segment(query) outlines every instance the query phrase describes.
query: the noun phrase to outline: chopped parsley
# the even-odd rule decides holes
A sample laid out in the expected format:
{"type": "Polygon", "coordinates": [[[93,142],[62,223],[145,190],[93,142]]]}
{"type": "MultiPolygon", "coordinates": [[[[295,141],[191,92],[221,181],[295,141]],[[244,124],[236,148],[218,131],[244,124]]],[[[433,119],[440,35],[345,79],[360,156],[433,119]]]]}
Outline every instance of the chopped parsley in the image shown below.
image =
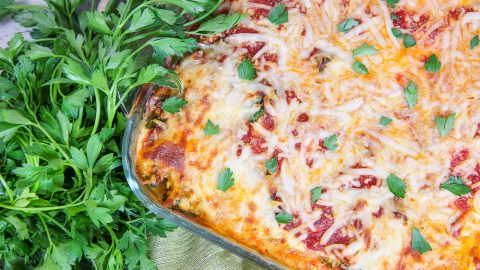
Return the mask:
{"type": "Polygon", "coordinates": [[[267,161],[266,164],[267,171],[271,174],[275,174],[277,172],[278,166],[278,161],[277,157],[273,157],[267,161]]]}
{"type": "Polygon", "coordinates": [[[394,6],[399,3],[399,0],[386,0],[387,3],[392,9],[396,7],[394,6]]]}
{"type": "Polygon", "coordinates": [[[350,18],[345,20],[337,26],[338,31],[343,33],[346,32],[347,32],[353,28],[359,25],[359,22],[356,20],[352,18],[350,18]]]}
{"type": "Polygon", "coordinates": [[[189,103],[184,99],[176,96],[172,96],[162,102],[162,106],[161,104],[162,109],[170,113],[175,113],[179,112],[181,108],[182,108],[189,103]]]}
{"type": "Polygon", "coordinates": [[[436,55],[437,54],[432,54],[427,60],[425,63],[425,68],[427,72],[437,72],[439,71],[441,67],[441,63],[436,55]]]}
{"type": "Polygon", "coordinates": [[[463,180],[461,177],[455,176],[450,175],[447,181],[446,182],[441,184],[440,187],[441,188],[445,189],[458,196],[462,196],[463,195],[471,192],[471,189],[467,186],[465,185],[463,180]]]}
{"type": "Polygon", "coordinates": [[[264,115],[264,106],[262,105],[257,112],[256,112],[250,117],[249,121],[252,123],[257,122],[259,119],[260,118],[264,115]]]}
{"type": "Polygon", "coordinates": [[[294,216],[285,212],[281,212],[276,215],[275,218],[276,219],[278,223],[283,224],[287,224],[293,221],[294,216]]]}
{"type": "Polygon", "coordinates": [[[335,134],[324,139],[323,144],[327,149],[333,151],[337,149],[338,148],[337,139],[337,135],[335,134]]]}
{"type": "Polygon", "coordinates": [[[406,189],[406,185],[404,181],[400,178],[397,176],[393,174],[390,174],[387,178],[386,180],[389,190],[393,193],[395,197],[400,198],[405,198],[406,189]]]}
{"type": "Polygon", "coordinates": [[[476,35],[471,39],[470,44],[470,49],[472,49],[472,50],[479,45],[480,41],[479,39],[479,35],[476,35]]]}
{"type": "Polygon", "coordinates": [[[363,55],[373,55],[377,53],[379,51],[373,46],[371,46],[367,44],[364,44],[359,47],[355,48],[353,51],[353,57],[355,57],[363,55]]]}
{"type": "Polygon", "coordinates": [[[285,8],[285,5],[283,4],[278,4],[277,6],[273,7],[269,13],[268,18],[269,21],[277,25],[279,25],[288,22],[288,12],[285,8]]]}
{"type": "Polygon", "coordinates": [[[320,186],[318,187],[314,187],[316,188],[311,189],[310,194],[311,192],[311,203],[315,203],[316,201],[320,199],[322,191],[322,187],[320,186]]]}
{"type": "Polygon", "coordinates": [[[435,118],[436,126],[437,128],[440,133],[441,137],[446,137],[453,127],[454,125],[456,114],[457,113],[453,113],[448,116],[449,117],[444,117],[436,116],[435,118]]]}
{"type": "Polygon", "coordinates": [[[244,59],[238,67],[238,75],[240,79],[248,80],[252,80],[254,79],[256,75],[256,71],[250,59],[244,59]]]}
{"type": "Polygon", "coordinates": [[[405,89],[404,95],[408,105],[411,108],[415,107],[415,106],[417,102],[418,93],[418,89],[412,80],[410,80],[409,83],[405,89]]]}
{"type": "Polygon", "coordinates": [[[366,75],[364,74],[369,74],[369,72],[367,68],[363,63],[359,61],[355,61],[352,66],[352,68],[357,74],[366,75]]]}
{"type": "Polygon", "coordinates": [[[401,38],[403,37],[403,33],[398,29],[396,28],[392,28],[391,30],[393,35],[397,38],[401,38]]]}
{"type": "Polygon", "coordinates": [[[422,255],[426,252],[429,251],[433,250],[432,249],[428,242],[425,241],[418,228],[414,227],[413,229],[412,236],[412,242],[411,244],[413,249],[417,251],[422,255]]]}
{"type": "Polygon", "coordinates": [[[385,116],[381,116],[380,121],[379,123],[381,123],[379,124],[385,127],[389,125],[392,121],[392,119],[388,117],[385,116]]]}
{"type": "Polygon", "coordinates": [[[233,186],[234,182],[233,173],[230,169],[231,168],[225,168],[220,174],[218,177],[217,184],[217,189],[225,192],[226,191],[232,186],[233,186]]]}
{"type": "Polygon", "coordinates": [[[404,37],[403,43],[405,47],[405,48],[409,48],[413,47],[417,44],[416,41],[413,36],[409,34],[405,34],[404,37]]]}
{"type": "Polygon", "coordinates": [[[218,124],[215,124],[209,119],[206,124],[204,128],[204,134],[208,136],[215,135],[219,134],[220,130],[220,128],[218,124]]]}
{"type": "Polygon", "coordinates": [[[391,19],[394,21],[398,21],[399,19],[395,14],[391,14],[391,19]]]}

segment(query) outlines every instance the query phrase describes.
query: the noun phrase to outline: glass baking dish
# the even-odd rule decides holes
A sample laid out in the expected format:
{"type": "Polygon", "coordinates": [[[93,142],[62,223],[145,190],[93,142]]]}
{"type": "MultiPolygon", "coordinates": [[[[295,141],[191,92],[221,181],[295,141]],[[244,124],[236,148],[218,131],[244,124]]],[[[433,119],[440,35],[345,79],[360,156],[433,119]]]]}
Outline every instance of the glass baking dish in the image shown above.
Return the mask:
{"type": "Polygon", "coordinates": [[[254,250],[218,233],[203,225],[196,222],[180,212],[167,208],[155,199],[155,195],[159,193],[154,186],[142,184],[136,174],[135,165],[135,159],[133,155],[136,137],[139,125],[142,121],[145,105],[153,91],[153,86],[145,86],[136,91],[138,92],[130,97],[130,104],[124,105],[123,109],[128,118],[122,144],[122,161],[127,181],[133,192],[142,203],[147,208],[158,216],[174,223],[213,243],[222,247],[240,256],[251,260],[269,269],[286,269],[286,267],[254,250]]]}

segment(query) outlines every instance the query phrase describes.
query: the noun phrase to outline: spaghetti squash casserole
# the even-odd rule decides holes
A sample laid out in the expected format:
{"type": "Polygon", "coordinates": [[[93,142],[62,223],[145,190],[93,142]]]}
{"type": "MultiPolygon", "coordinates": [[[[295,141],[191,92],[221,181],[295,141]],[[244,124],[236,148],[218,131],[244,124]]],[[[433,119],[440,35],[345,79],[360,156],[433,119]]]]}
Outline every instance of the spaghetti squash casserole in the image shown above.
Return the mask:
{"type": "Polygon", "coordinates": [[[245,13],[245,19],[232,29],[212,37],[196,37],[201,47],[175,67],[185,88],[179,96],[166,87],[159,87],[146,104],[144,117],[134,148],[137,173],[143,184],[155,186],[159,190],[155,200],[189,218],[290,268],[301,269],[480,269],[480,153],[480,0],[233,0],[222,3],[219,13],[245,13]]]}

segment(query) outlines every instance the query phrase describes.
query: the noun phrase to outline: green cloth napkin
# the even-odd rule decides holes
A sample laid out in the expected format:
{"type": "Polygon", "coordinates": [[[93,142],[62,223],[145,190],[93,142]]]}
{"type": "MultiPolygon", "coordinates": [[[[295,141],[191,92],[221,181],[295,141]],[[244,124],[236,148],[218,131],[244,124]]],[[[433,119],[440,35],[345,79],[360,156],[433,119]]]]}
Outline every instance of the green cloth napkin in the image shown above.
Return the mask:
{"type": "Polygon", "coordinates": [[[149,240],[149,249],[150,255],[160,270],[168,269],[169,270],[183,269],[194,270],[198,269],[207,270],[238,270],[242,269],[255,270],[263,270],[264,268],[247,259],[243,259],[218,246],[212,244],[206,240],[197,236],[186,230],[179,227],[173,232],[167,234],[167,238],[163,238],[156,236],[152,236],[149,240]]]}

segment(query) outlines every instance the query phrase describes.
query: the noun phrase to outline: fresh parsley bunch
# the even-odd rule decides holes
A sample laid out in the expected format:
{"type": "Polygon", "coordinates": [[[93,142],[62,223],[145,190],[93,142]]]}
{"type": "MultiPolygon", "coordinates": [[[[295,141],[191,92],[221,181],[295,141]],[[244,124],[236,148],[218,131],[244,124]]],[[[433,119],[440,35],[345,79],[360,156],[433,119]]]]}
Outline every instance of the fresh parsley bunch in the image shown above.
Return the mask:
{"type": "Polygon", "coordinates": [[[220,5],[221,0],[146,0],[110,1],[104,12],[95,11],[93,2],[85,11],[83,0],[46,0],[47,6],[17,5],[14,0],[0,0],[0,17],[11,15],[24,26],[33,27],[32,40],[27,41],[18,33],[8,44],[8,48],[0,50],[0,268],[5,269],[102,269],[156,269],[155,265],[147,256],[147,232],[165,237],[165,232],[174,230],[175,226],[145,210],[126,184],[121,166],[119,146],[124,129],[126,118],[119,110],[125,100],[139,87],[147,83],[174,88],[181,94],[181,82],[175,73],[165,67],[166,62],[174,62],[197,48],[197,42],[192,35],[210,35],[224,31],[241,21],[245,16],[238,14],[213,16],[212,12],[220,5]]]}

